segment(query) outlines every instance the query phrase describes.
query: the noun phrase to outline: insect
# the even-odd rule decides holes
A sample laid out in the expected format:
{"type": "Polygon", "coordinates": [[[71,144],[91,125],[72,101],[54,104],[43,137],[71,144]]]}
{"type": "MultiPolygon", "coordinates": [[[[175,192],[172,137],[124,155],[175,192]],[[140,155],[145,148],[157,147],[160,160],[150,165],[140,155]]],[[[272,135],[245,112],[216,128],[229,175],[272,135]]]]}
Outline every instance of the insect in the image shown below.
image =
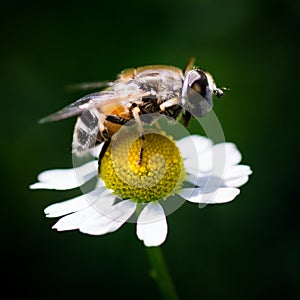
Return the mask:
{"type": "Polygon", "coordinates": [[[106,89],[88,95],[83,97],[59,111],[40,120],[39,123],[44,123],[56,121],[68,118],[74,116],[78,116],[73,137],[72,150],[74,154],[79,155],[83,154],[90,148],[97,144],[104,142],[99,158],[99,167],[102,158],[114,134],[124,125],[129,121],[134,119],[141,133],[142,143],[138,164],[142,164],[144,134],[141,119],[141,115],[156,113],[165,115],[173,119],[177,119],[182,116],[184,125],[187,126],[192,116],[199,117],[205,116],[211,109],[213,105],[213,93],[219,98],[223,95],[223,89],[217,88],[211,75],[201,69],[194,67],[194,60],[192,57],[183,71],[177,67],[162,65],[156,65],[127,69],[121,72],[115,81],[111,82],[98,83],[106,87],[106,89]]]}

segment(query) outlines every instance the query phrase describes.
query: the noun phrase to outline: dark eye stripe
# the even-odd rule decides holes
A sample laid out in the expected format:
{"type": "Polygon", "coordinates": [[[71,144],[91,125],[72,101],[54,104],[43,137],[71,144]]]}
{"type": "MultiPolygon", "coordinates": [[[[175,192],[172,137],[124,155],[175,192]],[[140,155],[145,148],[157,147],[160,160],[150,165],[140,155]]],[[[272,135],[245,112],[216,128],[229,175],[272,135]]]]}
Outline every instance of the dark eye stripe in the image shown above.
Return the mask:
{"type": "Polygon", "coordinates": [[[197,92],[203,97],[207,96],[206,95],[207,88],[208,86],[208,82],[207,77],[204,72],[200,70],[196,70],[196,71],[198,74],[198,78],[191,83],[191,88],[197,92]]]}
{"type": "Polygon", "coordinates": [[[202,90],[201,86],[197,80],[196,83],[195,81],[191,87],[193,89],[200,94],[201,94],[202,90]]]}

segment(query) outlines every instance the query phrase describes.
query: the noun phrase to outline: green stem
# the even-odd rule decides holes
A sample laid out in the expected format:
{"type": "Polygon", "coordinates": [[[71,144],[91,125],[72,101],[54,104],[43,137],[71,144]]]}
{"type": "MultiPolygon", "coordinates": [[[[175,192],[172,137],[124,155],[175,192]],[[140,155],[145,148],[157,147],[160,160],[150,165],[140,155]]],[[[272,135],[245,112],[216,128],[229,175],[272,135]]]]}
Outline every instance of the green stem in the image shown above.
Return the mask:
{"type": "Polygon", "coordinates": [[[164,257],[160,247],[146,247],[146,251],[150,262],[151,268],[150,275],[156,282],[160,290],[164,300],[179,300],[171,277],[164,259],[164,257]]]}

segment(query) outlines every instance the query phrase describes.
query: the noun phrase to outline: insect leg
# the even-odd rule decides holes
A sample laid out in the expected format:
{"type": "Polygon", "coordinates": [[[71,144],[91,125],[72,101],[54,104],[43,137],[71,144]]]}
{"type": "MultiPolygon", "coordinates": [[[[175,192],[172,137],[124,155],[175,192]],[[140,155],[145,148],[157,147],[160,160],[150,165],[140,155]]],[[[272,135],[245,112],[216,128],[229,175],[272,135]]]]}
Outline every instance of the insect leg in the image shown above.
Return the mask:
{"type": "Polygon", "coordinates": [[[130,120],[126,119],[125,119],[116,115],[106,115],[106,121],[108,121],[115,124],[124,125],[130,120]]]}
{"type": "Polygon", "coordinates": [[[144,144],[145,136],[144,131],[141,120],[139,115],[140,111],[141,110],[137,107],[135,107],[132,109],[132,113],[135,120],[137,124],[139,132],[141,135],[141,147],[139,157],[139,159],[137,163],[139,165],[141,165],[143,156],[144,148],[144,144]]]}
{"type": "Polygon", "coordinates": [[[100,155],[99,153],[98,164],[98,172],[100,176],[101,163],[102,159],[103,158],[108,147],[110,143],[110,140],[106,141],[105,141],[101,150],[100,155]]]}
{"type": "Polygon", "coordinates": [[[180,103],[179,98],[175,98],[177,97],[173,98],[172,98],[164,102],[160,105],[160,110],[162,111],[166,111],[166,109],[170,107],[175,105],[179,105],[180,103]]]}
{"type": "Polygon", "coordinates": [[[185,111],[182,116],[183,118],[183,122],[185,127],[187,127],[191,118],[191,113],[189,111],[185,111]]]}

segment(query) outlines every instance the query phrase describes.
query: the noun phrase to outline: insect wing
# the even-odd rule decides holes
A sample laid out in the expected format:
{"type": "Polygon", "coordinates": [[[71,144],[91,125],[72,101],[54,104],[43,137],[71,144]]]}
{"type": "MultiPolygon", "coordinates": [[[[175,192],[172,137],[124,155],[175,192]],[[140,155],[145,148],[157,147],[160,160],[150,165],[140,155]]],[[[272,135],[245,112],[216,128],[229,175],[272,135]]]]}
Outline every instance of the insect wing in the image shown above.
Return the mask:
{"type": "Polygon", "coordinates": [[[90,94],[83,97],[79,99],[73,103],[65,107],[57,112],[39,120],[39,123],[43,124],[44,123],[52,122],[65,119],[74,116],[81,114],[83,111],[89,108],[91,104],[90,104],[93,99],[98,98],[101,93],[102,92],[98,92],[96,93],[90,94]]]}
{"type": "Polygon", "coordinates": [[[138,98],[142,93],[117,93],[114,91],[107,90],[109,91],[103,91],[91,94],[79,99],[73,103],[67,106],[61,110],[40,120],[39,123],[46,123],[61,120],[81,114],[82,112],[95,107],[103,107],[123,105],[128,102],[132,99],[138,98]]]}
{"type": "Polygon", "coordinates": [[[104,81],[100,82],[86,82],[75,84],[67,85],[67,89],[70,90],[84,90],[93,89],[97,89],[105,87],[111,87],[113,84],[113,82],[109,81],[104,81]]]}

